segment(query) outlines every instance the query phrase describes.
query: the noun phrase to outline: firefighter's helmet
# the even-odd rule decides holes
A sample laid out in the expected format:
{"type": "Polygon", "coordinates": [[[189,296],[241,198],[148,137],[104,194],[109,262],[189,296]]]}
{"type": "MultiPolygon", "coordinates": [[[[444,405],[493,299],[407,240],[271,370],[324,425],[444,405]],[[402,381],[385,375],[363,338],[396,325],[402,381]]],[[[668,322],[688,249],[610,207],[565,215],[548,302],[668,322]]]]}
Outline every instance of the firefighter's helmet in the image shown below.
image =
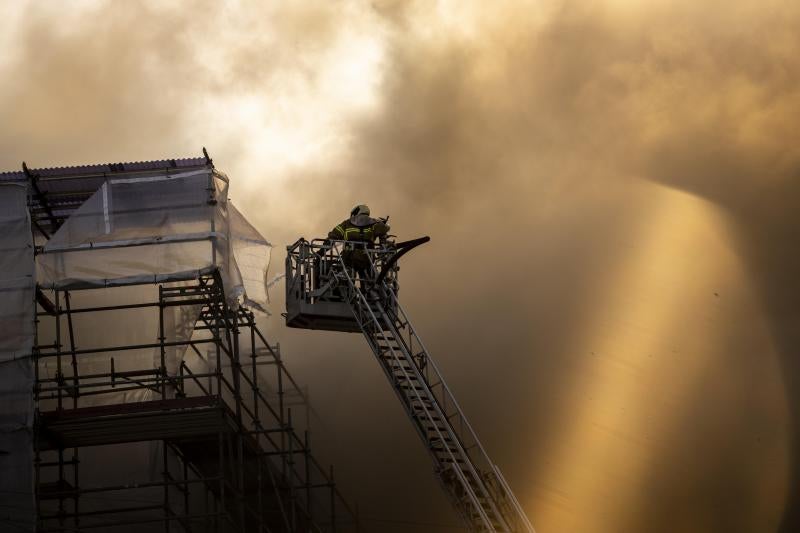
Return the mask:
{"type": "Polygon", "coordinates": [[[355,206],[351,212],[351,216],[365,215],[368,216],[370,215],[370,210],[368,206],[363,204],[362,204],[355,206]]]}

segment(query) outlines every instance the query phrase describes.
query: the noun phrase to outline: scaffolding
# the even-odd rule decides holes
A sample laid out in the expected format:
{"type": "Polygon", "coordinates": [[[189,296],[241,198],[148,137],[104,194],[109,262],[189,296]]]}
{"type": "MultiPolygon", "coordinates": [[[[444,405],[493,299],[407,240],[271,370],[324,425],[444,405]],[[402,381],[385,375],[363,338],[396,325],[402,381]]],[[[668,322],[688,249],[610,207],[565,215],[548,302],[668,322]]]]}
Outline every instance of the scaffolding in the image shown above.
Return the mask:
{"type": "Polygon", "coordinates": [[[15,228],[18,242],[4,241],[21,270],[1,280],[1,290],[16,297],[2,307],[0,355],[0,462],[4,508],[0,512],[0,530],[55,532],[94,531],[130,532],[156,527],[168,532],[357,531],[358,519],[337,488],[332,467],[324,468],[311,452],[307,396],[287,370],[277,344],[270,344],[258,326],[258,314],[265,312],[269,244],[227,201],[227,177],[217,171],[206,154],[204,158],[37,170],[0,174],[1,198],[18,207],[3,229],[15,228]],[[16,337],[11,333],[26,325],[27,329],[16,337]]]}

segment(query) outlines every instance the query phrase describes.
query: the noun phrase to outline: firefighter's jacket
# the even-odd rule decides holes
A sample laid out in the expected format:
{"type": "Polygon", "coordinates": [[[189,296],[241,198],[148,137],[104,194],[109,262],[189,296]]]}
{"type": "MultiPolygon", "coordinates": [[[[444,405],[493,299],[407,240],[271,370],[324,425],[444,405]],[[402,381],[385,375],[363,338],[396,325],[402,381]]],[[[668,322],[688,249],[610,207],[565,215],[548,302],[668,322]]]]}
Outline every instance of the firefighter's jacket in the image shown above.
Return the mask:
{"type": "Polygon", "coordinates": [[[366,215],[353,216],[339,224],[330,231],[328,235],[329,239],[372,243],[377,238],[388,233],[389,227],[385,222],[371,218],[366,215]]]}
{"type": "MultiPolygon", "coordinates": [[[[356,242],[365,242],[368,246],[374,243],[375,239],[388,234],[389,226],[384,222],[371,218],[366,215],[357,215],[349,218],[332,229],[328,235],[328,239],[356,242]]],[[[360,270],[367,270],[370,263],[366,253],[362,247],[357,247],[343,250],[342,257],[346,264],[360,270]]]]}

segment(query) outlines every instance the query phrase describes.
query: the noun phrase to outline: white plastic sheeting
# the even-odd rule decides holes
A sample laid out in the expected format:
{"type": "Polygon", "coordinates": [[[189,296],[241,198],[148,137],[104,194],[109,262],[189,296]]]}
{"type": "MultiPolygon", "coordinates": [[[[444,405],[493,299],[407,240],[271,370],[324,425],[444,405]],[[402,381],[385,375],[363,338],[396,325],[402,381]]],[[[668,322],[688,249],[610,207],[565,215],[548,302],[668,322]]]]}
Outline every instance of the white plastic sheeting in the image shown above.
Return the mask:
{"type": "Polygon", "coordinates": [[[230,303],[245,302],[262,311],[266,311],[267,298],[265,278],[269,262],[270,245],[227,200],[228,178],[223,174],[207,168],[175,174],[153,173],[133,177],[110,179],[74,213],[47,242],[37,260],[40,284],[44,287],[73,289],[194,279],[217,268],[220,272],[230,303]]]}
{"type": "MultiPolygon", "coordinates": [[[[85,295],[75,289],[172,282],[177,283],[219,269],[228,301],[233,305],[243,303],[266,313],[267,297],[266,281],[271,245],[227,200],[228,178],[223,174],[207,168],[174,174],[156,173],[107,180],[102,187],[72,214],[44,246],[37,258],[40,286],[72,290],[72,297],[88,305],[101,305],[106,296],[91,290],[85,295]]],[[[150,314],[115,311],[113,319],[137,325],[132,328],[120,328],[118,323],[101,324],[105,317],[95,314],[75,317],[76,336],[80,339],[90,338],[95,345],[106,346],[152,342],[159,334],[159,325],[150,314]]],[[[113,357],[115,371],[122,372],[159,368],[161,363],[161,349],[141,349],[116,352],[85,354],[78,358],[77,371],[82,376],[109,373],[113,357]]],[[[164,309],[163,333],[166,342],[185,341],[192,337],[200,307],[168,307],[164,309]]],[[[144,401],[156,398],[152,390],[138,389],[80,398],[80,407],[144,401]]],[[[187,346],[168,346],[164,355],[167,375],[177,374],[187,346]]],[[[39,372],[41,378],[54,378],[58,365],[54,357],[41,362],[39,372]]],[[[92,385],[92,378],[83,377],[80,386],[92,385]]],[[[105,305],[111,305],[120,295],[115,293],[105,305]]],[[[130,297],[138,291],[132,287],[126,294],[130,297]]],[[[64,360],[60,366],[68,369],[70,361],[64,360]]],[[[107,378],[93,379],[99,384],[107,378]]]]}
{"type": "Polygon", "coordinates": [[[270,246],[259,233],[232,204],[228,203],[231,251],[236,266],[238,277],[236,281],[244,293],[240,295],[246,304],[263,312],[267,313],[266,305],[268,301],[268,287],[267,276],[270,259],[270,246]]]}
{"type": "Polygon", "coordinates": [[[34,337],[35,303],[34,252],[27,205],[27,188],[19,185],[5,184],[0,186],[0,274],[0,392],[0,493],[0,530],[32,530],[34,518],[32,429],[34,408],[32,393],[35,378],[31,355],[34,337]]]}

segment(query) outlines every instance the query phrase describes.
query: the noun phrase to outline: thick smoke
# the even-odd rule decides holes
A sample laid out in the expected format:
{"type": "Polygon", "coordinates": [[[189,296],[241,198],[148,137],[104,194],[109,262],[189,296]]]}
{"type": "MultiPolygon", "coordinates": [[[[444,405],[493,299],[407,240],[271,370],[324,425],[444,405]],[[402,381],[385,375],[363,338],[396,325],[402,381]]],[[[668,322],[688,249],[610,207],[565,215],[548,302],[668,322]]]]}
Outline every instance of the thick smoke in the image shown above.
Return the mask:
{"type": "MultiPolygon", "coordinates": [[[[368,202],[375,212],[390,214],[394,231],[403,238],[431,234],[433,241],[403,261],[401,295],[485,443],[540,531],[794,531],[800,528],[800,393],[798,351],[800,151],[795,141],[800,120],[800,7],[791,2],[605,2],[348,2],[289,7],[257,3],[77,3],[70,7],[29,4],[5,7],[0,118],[0,166],[15,169],[23,158],[33,166],[195,155],[204,143],[233,180],[232,199],[277,246],[273,268],[280,269],[281,244],[325,233],[357,203],[368,202]]],[[[324,418],[314,443],[336,466],[345,491],[358,500],[365,518],[435,524],[457,524],[430,473],[427,458],[362,340],[352,335],[286,331],[276,316],[268,324],[324,418]]],[[[411,524],[366,521],[375,531],[408,530],[411,524]]],[[[445,531],[446,527],[416,525],[416,530],[445,531]]]]}

